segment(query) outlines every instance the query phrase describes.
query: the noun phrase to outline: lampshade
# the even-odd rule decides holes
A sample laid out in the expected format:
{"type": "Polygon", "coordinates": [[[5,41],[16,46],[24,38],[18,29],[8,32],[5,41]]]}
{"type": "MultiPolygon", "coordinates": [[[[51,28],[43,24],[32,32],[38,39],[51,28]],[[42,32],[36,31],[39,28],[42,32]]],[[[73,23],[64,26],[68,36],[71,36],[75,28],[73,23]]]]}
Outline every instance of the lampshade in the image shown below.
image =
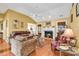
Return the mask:
{"type": "Polygon", "coordinates": [[[65,30],[63,34],[63,36],[68,37],[74,37],[74,33],[73,33],[72,29],[68,29],[70,28],[66,29],[65,30]]]}

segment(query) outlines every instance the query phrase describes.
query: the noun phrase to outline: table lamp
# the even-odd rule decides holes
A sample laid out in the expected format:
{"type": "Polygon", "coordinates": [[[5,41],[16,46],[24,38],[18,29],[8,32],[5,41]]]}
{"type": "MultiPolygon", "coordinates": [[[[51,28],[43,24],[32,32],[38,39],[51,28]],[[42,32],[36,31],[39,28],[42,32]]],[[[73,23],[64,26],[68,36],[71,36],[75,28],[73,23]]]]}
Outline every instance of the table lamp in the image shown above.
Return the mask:
{"type": "Polygon", "coordinates": [[[66,29],[65,30],[63,34],[65,37],[74,37],[74,33],[73,33],[72,29],[68,29],[70,28],[66,29]]]}
{"type": "Polygon", "coordinates": [[[63,34],[64,37],[66,37],[66,40],[69,44],[70,38],[74,37],[74,33],[73,33],[72,29],[68,28],[66,29],[65,30],[63,34]]]}

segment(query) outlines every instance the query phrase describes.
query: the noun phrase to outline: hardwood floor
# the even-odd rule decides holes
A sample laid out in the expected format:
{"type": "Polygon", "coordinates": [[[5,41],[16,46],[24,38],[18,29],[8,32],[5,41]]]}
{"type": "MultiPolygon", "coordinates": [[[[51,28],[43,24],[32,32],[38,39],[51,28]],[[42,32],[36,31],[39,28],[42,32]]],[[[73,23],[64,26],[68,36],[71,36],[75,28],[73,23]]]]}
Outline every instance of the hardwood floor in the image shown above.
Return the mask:
{"type": "Polygon", "coordinates": [[[10,45],[3,40],[2,41],[4,42],[0,43],[0,56],[14,56],[13,52],[12,54],[11,51],[10,45]]]}
{"type": "MultiPolygon", "coordinates": [[[[60,56],[60,52],[58,51],[52,51],[51,48],[51,41],[48,39],[47,41],[46,39],[42,47],[36,47],[36,50],[29,55],[31,56],[60,56]]],[[[69,54],[65,53],[61,53],[62,56],[72,56],[69,54]]]]}
{"type": "Polygon", "coordinates": [[[53,55],[53,54],[51,50],[50,45],[46,45],[42,47],[37,47],[36,49],[32,54],[32,56],[49,56],[53,55]]]}
{"type": "MultiPolygon", "coordinates": [[[[33,52],[28,56],[60,56],[60,55],[59,51],[52,51],[51,48],[51,41],[52,40],[48,39],[43,42],[43,46],[37,46],[34,52],[33,52]]],[[[11,53],[10,47],[9,44],[7,44],[4,40],[2,44],[0,44],[0,56],[16,56],[12,53],[11,53]]],[[[61,52],[62,56],[72,56],[70,54],[62,53],[61,52]]]]}
{"type": "Polygon", "coordinates": [[[36,50],[29,56],[54,56],[54,54],[51,49],[51,41],[49,40],[45,40],[45,41],[42,47],[36,47],[36,50]]]}

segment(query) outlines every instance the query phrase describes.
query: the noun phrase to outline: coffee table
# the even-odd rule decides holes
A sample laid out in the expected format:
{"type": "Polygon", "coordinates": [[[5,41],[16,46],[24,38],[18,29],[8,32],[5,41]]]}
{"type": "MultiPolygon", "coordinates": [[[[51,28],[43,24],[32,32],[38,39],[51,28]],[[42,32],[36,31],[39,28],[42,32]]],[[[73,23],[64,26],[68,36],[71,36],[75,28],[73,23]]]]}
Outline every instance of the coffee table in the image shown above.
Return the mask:
{"type": "MultiPolygon", "coordinates": [[[[79,56],[79,49],[76,47],[70,47],[69,49],[65,49],[65,50],[61,48],[57,48],[58,51],[59,49],[60,55],[61,56],[63,55],[61,54],[62,52],[70,54],[74,56],[79,56]]],[[[64,47],[64,46],[63,45],[63,47],[64,47]]]]}

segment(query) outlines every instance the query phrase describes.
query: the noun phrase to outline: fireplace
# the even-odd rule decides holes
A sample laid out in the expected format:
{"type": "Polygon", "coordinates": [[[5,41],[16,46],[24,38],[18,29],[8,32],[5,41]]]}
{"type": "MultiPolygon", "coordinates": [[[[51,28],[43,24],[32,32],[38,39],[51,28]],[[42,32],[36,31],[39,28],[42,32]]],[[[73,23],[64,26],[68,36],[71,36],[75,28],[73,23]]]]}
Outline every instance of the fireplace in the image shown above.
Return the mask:
{"type": "Polygon", "coordinates": [[[53,31],[45,31],[44,35],[45,33],[45,37],[49,37],[47,36],[50,35],[49,38],[53,38],[53,31]]]}

